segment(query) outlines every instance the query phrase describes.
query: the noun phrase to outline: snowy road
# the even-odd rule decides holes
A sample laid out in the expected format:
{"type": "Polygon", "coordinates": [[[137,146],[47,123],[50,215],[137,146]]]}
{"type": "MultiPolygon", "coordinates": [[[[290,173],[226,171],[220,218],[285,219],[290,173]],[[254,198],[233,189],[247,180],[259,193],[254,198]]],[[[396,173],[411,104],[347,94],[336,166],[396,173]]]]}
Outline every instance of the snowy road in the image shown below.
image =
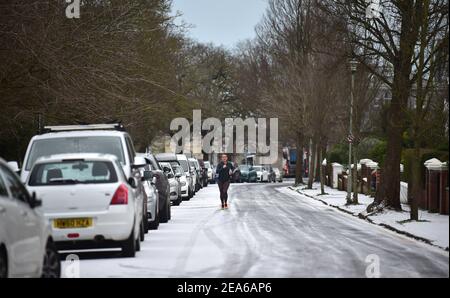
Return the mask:
{"type": "Polygon", "coordinates": [[[350,216],[286,189],[287,184],[244,184],[232,186],[230,190],[231,209],[227,211],[218,210],[218,190],[216,185],[211,185],[199,192],[192,200],[172,209],[172,221],[168,224],[162,224],[158,231],[150,231],[141,245],[142,249],[133,260],[117,258],[115,252],[101,253],[81,253],[80,272],[81,277],[366,277],[367,259],[368,255],[375,255],[379,257],[381,277],[449,277],[449,253],[393,233],[350,216]]]}

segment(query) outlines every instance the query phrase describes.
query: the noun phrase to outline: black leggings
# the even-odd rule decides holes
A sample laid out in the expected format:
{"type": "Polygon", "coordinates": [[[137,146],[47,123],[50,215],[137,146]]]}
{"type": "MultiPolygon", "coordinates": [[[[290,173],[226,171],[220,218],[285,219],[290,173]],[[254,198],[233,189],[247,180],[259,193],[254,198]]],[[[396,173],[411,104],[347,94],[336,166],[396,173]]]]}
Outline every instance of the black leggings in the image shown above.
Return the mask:
{"type": "Polygon", "coordinates": [[[220,197],[222,204],[226,204],[228,199],[228,190],[230,183],[230,181],[225,181],[223,182],[219,181],[218,184],[220,192],[220,197]]]}

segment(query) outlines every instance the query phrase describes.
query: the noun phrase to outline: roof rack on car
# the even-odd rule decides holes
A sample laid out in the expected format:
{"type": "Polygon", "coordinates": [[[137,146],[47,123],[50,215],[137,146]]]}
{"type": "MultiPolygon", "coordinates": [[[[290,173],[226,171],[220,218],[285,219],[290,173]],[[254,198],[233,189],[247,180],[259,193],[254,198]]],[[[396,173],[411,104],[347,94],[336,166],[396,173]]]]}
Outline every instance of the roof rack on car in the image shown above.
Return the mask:
{"type": "Polygon", "coordinates": [[[91,130],[110,130],[125,131],[125,127],[120,123],[113,123],[111,124],[101,124],[79,125],[74,125],[52,126],[45,126],[43,132],[43,133],[58,132],[78,131],[91,130]]]}

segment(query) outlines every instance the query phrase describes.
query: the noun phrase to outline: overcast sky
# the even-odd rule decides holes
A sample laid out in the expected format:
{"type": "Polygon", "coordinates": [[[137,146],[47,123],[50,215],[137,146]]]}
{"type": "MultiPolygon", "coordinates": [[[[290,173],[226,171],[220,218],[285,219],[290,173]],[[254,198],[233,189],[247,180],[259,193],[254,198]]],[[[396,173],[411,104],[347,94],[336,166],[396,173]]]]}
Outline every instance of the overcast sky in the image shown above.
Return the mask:
{"type": "Polygon", "coordinates": [[[178,11],[183,14],[182,19],[187,23],[193,26],[189,31],[189,35],[193,38],[201,42],[211,42],[217,45],[222,45],[228,48],[232,48],[238,42],[246,39],[255,37],[254,27],[261,19],[267,6],[266,0],[173,0],[173,12],[178,11]]]}

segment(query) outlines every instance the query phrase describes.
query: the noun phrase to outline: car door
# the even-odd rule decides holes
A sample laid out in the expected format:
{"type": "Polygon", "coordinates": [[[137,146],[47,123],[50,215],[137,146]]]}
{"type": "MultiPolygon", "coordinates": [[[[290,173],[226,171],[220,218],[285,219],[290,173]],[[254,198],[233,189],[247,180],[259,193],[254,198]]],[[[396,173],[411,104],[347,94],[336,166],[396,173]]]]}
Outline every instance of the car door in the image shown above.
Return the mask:
{"type": "Polygon", "coordinates": [[[12,250],[13,252],[15,242],[17,242],[16,238],[19,237],[19,231],[15,231],[14,226],[15,215],[14,208],[16,207],[7,189],[5,181],[0,170],[0,244],[6,245],[7,254],[9,261],[9,269],[8,267],[9,276],[14,276],[17,271],[15,267],[15,263],[11,261],[12,255],[12,250]]]}
{"type": "Polygon", "coordinates": [[[39,270],[40,264],[43,260],[41,248],[43,239],[41,239],[40,228],[41,227],[40,216],[29,206],[30,195],[18,178],[10,169],[3,165],[0,165],[0,169],[7,189],[9,193],[9,200],[4,200],[6,211],[6,219],[9,226],[8,230],[13,232],[9,234],[10,248],[9,252],[12,270],[17,276],[32,276],[39,270]]]}
{"type": "MultiPolygon", "coordinates": [[[[144,189],[141,179],[140,170],[132,167],[131,170],[131,176],[137,178],[138,183],[137,188],[131,189],[136,199],[136,213],[138,218],[142,218],[142,217],[146,212],[146,206],[147,200],[144,189]]],[[[130,137],[126,136],[125,138],[127,150],[127,153],[132,164],[134,164],[134,160],[136,155],[134,148],[133,143],[130,137]]]]}

